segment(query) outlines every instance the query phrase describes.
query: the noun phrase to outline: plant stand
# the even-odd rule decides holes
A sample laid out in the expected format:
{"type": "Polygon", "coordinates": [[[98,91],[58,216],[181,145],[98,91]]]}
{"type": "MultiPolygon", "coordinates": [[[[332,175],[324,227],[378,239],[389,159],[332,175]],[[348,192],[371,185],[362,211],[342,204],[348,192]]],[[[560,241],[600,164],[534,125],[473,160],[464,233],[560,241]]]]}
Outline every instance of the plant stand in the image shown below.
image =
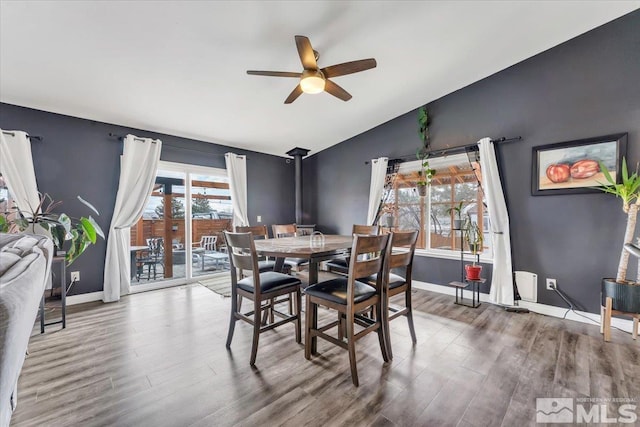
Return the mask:
{"type": "Polygon", "coordinates": [[[631,316],[633,319],[633,327],[632,336],[635,341],[638,336],[640,324],[640,313],[632,313],[619,311],[612,308],[613,300],[611,297],[605,297],[605,306],[601,306],[601,317],[600,332],[603,334],[605,343],[611,341],[611,318],[613,314],[631,316]]]}
{"type": "Polygon", "coordinates": [[[449,283],[449,285],[455,287],[455,304],[473,308],[477,308],[481,305],[480,301],[480,294],[479,290],[480,284],[484,284],[487,279],[481,278],[477,280],[473,280],[465,279],[465,282],[461,282],[455,281],[449,283]],[[465,303],[463,293],[464,289],[468,287],[470,283],[471,287],[472,295],[471,304],[465,303]],[[460,299],[458,296],[458,290],[460,290],[460,299]]]}

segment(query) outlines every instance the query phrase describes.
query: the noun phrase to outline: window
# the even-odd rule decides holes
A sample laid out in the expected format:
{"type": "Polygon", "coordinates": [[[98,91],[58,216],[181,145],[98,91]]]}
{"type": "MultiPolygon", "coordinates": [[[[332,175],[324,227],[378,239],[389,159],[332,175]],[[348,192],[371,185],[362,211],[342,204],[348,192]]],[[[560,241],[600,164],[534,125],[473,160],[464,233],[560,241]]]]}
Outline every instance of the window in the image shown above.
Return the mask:
{"type": "Polygon", "coordinates": [[[478,182],[481,177],[480,163],[473,152],[430,159],[430,166],[437,170],[425,197],[419,197],[416,188],[418,177],[419,161],[403,163],[398,172],[387,187],[382,210],[385,214],[379,222],[383,225],[392,225],[398,229],[420,229],[417,247],[433,253],[443,253],[459,252],[462,245],[465,251],[470,250],[460,231],[452,228],[452,221],[457,218],[457,212],[452,208],[461,206],[460,218],[476,222],[484,238],[482,255],[490,256],[489,221],[482,189],[478,182]]]}
{"type": "Polygon", "coordinates": [[[225,170],[161,161],[158,168],[155,183],[152,189],[149,202],[145,208],[142,217],[131,230],[132,263],[132,284],[138,289],[147,290],[157,283],[170,281],[180,284],[195,277],[206,276],[221,272],[228,272],[227,255],[222,252],[225,248],[223,230],[231,230],[233,213],[228,181],[225,170]],[[203,242],[213,242],[205,247],[203,242]]]}

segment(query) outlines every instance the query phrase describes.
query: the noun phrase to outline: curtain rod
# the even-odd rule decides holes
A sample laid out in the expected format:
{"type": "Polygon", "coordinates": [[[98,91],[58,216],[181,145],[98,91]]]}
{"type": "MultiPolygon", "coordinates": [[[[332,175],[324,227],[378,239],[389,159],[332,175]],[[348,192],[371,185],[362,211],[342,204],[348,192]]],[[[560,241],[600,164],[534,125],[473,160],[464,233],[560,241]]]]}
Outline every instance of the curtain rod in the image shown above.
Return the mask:
{"type": "MultiPolygon", "coordinates": [[[[458,153],[459,152],[466,151],[468,148],[477,147],[477,143],[474,143],[461,146],[437,150],[428,151],[428,154],[441,155],[458,153]]],[[[508,143],[522,140],[522,136],[508,138],[504,137],[493,139],[489,142],[496,143],[508,143]]],[[[398,161],[402,162],[411,159],[416,158],[416,154],[398,157],[393,159],[389,159],[389,161],[398,161]]],[[[370,161],[365,161],[364,164],[370,164],[370,161]]]]}
{"type": "MultiPolygon", "coordinates": [[[[44,141],[42,136],[32,136],[27,134],[26,137],[32,140],[44,141]]],[[[10,136],[15,137],[15,132],[3,131],[2,132],[3,134],[10,135],[10,136]]]]}
{"type": "MultiPolygon", "coordinates": [[[[226,153],[214,153],[203,150],[192,148],[184,147],[167,143],[163,143],[163,147],[169,147],[178,149],[198,152],[207,154],[213,156],[219,156],[224,157],[226,153]]],[[[116,138],[120,141],[123,141],[125,137],[123,136],[112,133],[109,133],[108,136],[111,137],[116,138]]],[[[141,138],[133,137],[137,140],[142,140],[141,138]]],[[[248,156],[245,157],[249,160],[248,156]]]]}
{"type": "MultiPolygon", "coordinates": [[[[109,137],[117,138],[118,141],[123,141],[125,137],[126,136],[119,135],[112,133],[108,133],[109,137]]],[[[136,140],[144,142],[145,140],[144,138],[134,137],[134,140],[136,140]]],[[[156,140],[151,139],[151,142],[155,144],[156,142],[156,140]]]]}

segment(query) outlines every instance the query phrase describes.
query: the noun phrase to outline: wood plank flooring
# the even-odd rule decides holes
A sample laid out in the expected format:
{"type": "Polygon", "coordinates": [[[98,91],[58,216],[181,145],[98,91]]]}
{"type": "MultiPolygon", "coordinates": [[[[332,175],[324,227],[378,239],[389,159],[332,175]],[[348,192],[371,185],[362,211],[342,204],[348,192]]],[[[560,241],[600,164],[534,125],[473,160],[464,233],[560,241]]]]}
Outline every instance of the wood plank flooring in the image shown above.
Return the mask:
{"type": "Polygon", "coordinates": [[[319,356],[305,361],[303,347],[295,343],[292,323],[261,336],[256,369],[249,368],[251,333],[250,326],[238,321],[231,351],[225,349],[230,301],[198,284],[130,295],[113,304],[92,303],[70,307],[65,331],[52,326],[42,336],[35,327],[20,379],[18,405],[11,426],[303,426],[535,426],[535,398],[540,397],[640,397],[640,344],[624,333],[612,330],[612,343],[604,343],[598,327],[534,314],[509,313],[486,303],[476,309],[453,305],[453,297],[424,291],[414,291],[415,320],[418,343],[413,347],[404,318],[391,322],[394,360],[384,365],[375,333],[357,342],[360,388],[352,387],[347,352],[319,339],[319,356]]]}

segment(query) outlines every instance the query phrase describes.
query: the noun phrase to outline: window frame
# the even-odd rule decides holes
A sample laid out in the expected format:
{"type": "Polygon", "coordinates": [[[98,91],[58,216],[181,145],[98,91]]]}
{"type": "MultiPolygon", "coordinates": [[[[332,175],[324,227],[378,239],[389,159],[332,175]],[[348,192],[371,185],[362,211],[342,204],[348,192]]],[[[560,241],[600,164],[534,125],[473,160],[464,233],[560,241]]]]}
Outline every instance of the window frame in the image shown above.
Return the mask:
{"type": "MultiPolygon", "coordinates": [[[[432,202],[432,187],[430,183],[427,189],[427,194],[421,205],[420,214],[423,219],[424,230],[421,230],[421,235],[424,240],[425,248],[416,248],[415,254],[422,257],[429,257],[456,260],[460,260],[461,253],[460,248],[450,249],[442,249],[430,248],[432,222],[430,213],[432,202]]],[[[468,158],[466,153],[430,158],[430,167],[437,169],[441,169],[448,166],[458,165],[463,162],[468,162],[468,158]]],[[[418,160],[402,163],[397,173],[399,175],[407,175],[420,169],[421,161],[418,160]]],[[[492,264],[493,260],[493,255],[492,246],[479,255],[479,262],[492,264]]],[[[393,187],[386,191],[397,191],[392,202],[394,206],[394,224],[397,224],[398,218],[397,214],[399,205],[397,199],[397,194],[398,186],[394,183],[393,187]]],[[[453,196],[455,193],[455,184],[450,184],[452,195],[452,199],[450,203],[452,205],[458,202],[453,196]]],[[[477,205],[482,203],[481,193],[478,191],[478,198],[474,201],[477,205]]],[[[482,214],[488,214],[488,209],[484,209],[482,214]]],[[[399,187],[402,188],[416,188],[414,187],[399,187]]],[[[459,241],[459,237],[455,237],[459,241]]]]}

